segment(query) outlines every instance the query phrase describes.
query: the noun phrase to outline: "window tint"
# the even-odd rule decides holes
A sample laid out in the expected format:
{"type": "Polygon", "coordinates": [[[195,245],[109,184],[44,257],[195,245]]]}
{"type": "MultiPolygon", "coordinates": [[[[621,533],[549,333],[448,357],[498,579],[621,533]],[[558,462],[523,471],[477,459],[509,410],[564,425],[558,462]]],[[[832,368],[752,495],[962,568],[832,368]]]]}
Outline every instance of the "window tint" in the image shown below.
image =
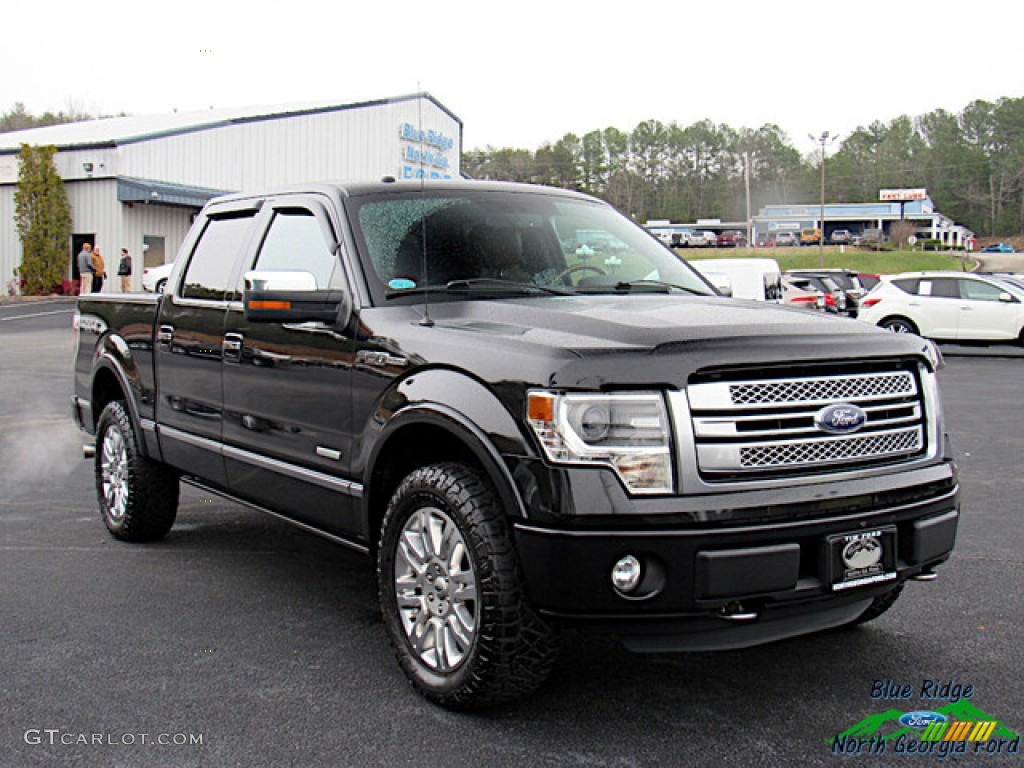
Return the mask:
{"type": "Polygon", "coordinates": [[[212,218],[207,223],[189,262],[180,295],[185,298],[213,300],[232,299],[228,294],[237,257],[248,236],[253,218],[251,211],[244,215],[222,218],[212,218]]]}
{"type": "Polygon", "coordinates": [[[936,279],[922,279],[920,282],[919,295],[940,298],[960,298],[960,291],[956,279],[941,278],[936,279]]]}
{"type": "Polygon", "coordinates": [[[914,295],[918,294],[919,290],[919,278],[906,278],[904,279],[892,280],[891,284],[903,291],[909,294],[914,295]]]}
{"type": "Polygon", "coordinates": [[[963,299],[998,302],[1000,294],[1007,291],[1001,288],[988,283],[976,280],[959,280],[961,293],[963,299]]]}
{"type": "Polygon", "coordinates": [[[289,209],[276,212],[254,265],[255,270],[281,270],[304,271],[311,273],[316,280],[317,289],[327,289],[331,284],[331,279],[338,262],[325,240],[319,222],[310,211],[303,209],[289,209]]]}

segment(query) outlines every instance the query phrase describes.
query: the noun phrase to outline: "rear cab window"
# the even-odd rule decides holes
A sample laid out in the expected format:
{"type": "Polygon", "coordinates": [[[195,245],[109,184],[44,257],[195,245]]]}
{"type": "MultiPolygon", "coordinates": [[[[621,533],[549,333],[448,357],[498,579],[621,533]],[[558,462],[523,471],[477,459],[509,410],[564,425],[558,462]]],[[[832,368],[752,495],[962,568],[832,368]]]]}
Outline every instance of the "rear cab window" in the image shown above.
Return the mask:
{"type": "Polygon", "coordinates": [[[178,294],[182,298],[186,299],[215,301],[236,300],[233,278],[239,255],[251,234],[255,210],[246,210],[209,218],[190,257],[178,294]]]}

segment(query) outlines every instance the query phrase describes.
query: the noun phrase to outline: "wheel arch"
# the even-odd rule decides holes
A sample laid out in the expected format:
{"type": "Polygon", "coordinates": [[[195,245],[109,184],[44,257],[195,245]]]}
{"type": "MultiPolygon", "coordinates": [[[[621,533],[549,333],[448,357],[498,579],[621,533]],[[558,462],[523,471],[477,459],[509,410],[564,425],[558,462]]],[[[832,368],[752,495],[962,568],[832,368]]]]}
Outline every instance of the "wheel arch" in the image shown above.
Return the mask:
{"type": "Polygon", "coordinates": [[[902,321],[910,326],[915,334],[920,335],[920,327],[910,318],[905,315],[897,313],[883,316],[876,324],[880,327],[884,327],[886,323],[893,321],[902,321]]]}
{"type": "Polygon", "coordinates": [[[366,528],[366,537],[372,551],[376,551],[381,526],[391,497],[402,479],[415,469],[430,464],[451,461],[470,465],[481,471],[493,485],[505,510],[516,516],[525,517],[525,506],[510,471],[493,445],[480,428],[459,412],[445,405],[435,403],[412,406],[391,420],[378,437],[367,465],[363,497],[363,517],[366,528]]]}
{"type": "Polygon", "coordinates": [[[135,434],[139,436],[139,448],[143,455],[149,455],[148,447],[141,426],[141,418],[138,411],[135,394],[138,388],[133,385],[131,374],[118,358],[105,351],[95,363],[90,394],[90,401],[92,412],[92,428],[94,433],[102,411],[111,401],[120,400],[125,402],[135,434]]]}

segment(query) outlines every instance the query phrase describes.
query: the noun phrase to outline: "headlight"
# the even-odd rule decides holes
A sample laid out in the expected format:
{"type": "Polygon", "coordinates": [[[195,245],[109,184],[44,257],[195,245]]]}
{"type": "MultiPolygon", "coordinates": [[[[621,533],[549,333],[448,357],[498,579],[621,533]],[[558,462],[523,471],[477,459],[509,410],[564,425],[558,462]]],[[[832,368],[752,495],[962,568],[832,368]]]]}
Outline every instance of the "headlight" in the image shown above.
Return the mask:
{"type": "Polygon", "coordinates": [[[577,394],[536,391],[528,393],[528,421],[540,441],[549,460],[556,463],[586,465],[602,465],[612,468],[631,492],[649,494],[672,492],[674,488],[670,447],[670,428],[664,400],[660,393],[577,394]]]}

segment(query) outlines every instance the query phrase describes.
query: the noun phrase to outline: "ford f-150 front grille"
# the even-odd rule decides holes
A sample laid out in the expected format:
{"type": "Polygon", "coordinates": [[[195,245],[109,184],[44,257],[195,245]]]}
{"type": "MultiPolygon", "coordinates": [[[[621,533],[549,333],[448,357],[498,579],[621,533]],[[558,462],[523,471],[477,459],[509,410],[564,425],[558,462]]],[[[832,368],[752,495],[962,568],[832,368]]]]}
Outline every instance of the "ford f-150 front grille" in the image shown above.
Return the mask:
{"type": "Polygon", "coordinates": [[[710,479],[772,477],[898,461],[921,454],[926,449],[926,430],[923,399],[917,376],[910,369],[833,375],[747,379],[740,381],[704,381],[687,387],[699,471],[710,479]]]}

